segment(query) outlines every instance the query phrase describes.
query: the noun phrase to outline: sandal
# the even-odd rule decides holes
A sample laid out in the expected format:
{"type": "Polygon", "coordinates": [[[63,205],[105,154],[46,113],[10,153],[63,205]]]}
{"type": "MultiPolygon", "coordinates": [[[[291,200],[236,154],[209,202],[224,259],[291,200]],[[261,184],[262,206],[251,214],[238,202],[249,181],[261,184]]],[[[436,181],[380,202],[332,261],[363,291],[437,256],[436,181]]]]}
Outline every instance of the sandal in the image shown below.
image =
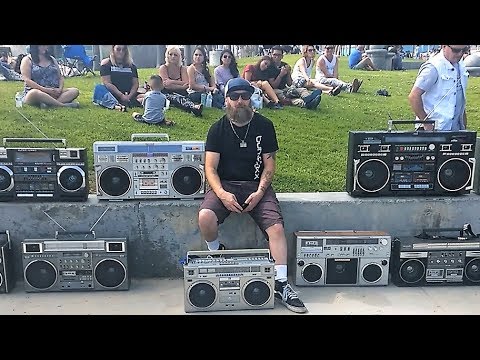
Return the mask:
{"type": "Polygon", "coordinates": [[[171,120],[165,120],[162,122],[158,123],[158,125],[163,126],[165,126],[170,127],[175,125],[175,122],[171,120]]]}

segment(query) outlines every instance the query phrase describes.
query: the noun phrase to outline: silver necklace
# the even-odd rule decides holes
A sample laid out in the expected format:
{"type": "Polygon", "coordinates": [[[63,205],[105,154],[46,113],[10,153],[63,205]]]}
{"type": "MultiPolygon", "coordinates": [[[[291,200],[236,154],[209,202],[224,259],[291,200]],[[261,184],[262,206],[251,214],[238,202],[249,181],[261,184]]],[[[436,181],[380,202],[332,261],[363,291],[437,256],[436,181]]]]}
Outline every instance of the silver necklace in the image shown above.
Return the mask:
{"type": "Polygon", "coordinates": [[[248,134],[249,128],[251,123],[251,119],[248,124],[247,130],[244,138],[245,139],[241,139],[236,132],[233,126],[232,121],[229,121],[233,132],[238,139],[240,140],[240,145],[239,143],[240,148],[245,148],[247,147],[246,138],[248,134]]]}

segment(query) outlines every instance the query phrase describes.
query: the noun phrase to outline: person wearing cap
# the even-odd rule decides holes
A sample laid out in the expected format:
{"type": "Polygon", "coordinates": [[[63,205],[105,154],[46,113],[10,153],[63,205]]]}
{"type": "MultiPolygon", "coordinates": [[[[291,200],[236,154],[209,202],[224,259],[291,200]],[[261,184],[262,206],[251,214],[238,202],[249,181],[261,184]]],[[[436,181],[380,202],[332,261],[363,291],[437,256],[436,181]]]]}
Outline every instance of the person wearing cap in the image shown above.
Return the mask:
{"type": "Polygon", "coordinates": [[[356,78],[350,83],[345,82],[340,80],[339,77],[338,64],[339,64],[337,55],[333,53],[335,46],[333,45],[325,45],[323,53],[317,60],[316,65],[315,79],[320,83],[334,87],[339,87],[343,91],[357,93],[363,81],[360,81],[356,78]]]}
{"type": "Polygon", "coordinates": [[[284,228],[284,221],[278,200],[271,184],[275,173],[276,153],[279,148],[273,122],[259,113],[253,111],[250,100],[255,88],[244,78],[235,78],[228,81],[225,88],[225,114],[209,128],[205,148],[205,175],[210,187],[199,208],[198,219],[200,232],[207,245],[209,250],[225,250],[226,246],[218,241],[218,227],[232,212],[240,214],[249,214],[261,230],[268,242],[271,254],[275,262],[275,297],[290,310],[299,313],[305,313],[307,309],[287,280],[287,244],[284,228]]]}

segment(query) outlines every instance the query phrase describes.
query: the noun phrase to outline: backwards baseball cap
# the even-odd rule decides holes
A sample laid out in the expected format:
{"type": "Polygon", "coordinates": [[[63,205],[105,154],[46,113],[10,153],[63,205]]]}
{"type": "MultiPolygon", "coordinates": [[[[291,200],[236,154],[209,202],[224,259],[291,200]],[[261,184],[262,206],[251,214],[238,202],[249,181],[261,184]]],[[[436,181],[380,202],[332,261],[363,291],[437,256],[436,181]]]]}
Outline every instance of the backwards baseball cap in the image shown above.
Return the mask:
{"type": "Polygon", "coordinates": [[[229,80],[226,85],[225,88],[225,93],[227,97],[231,92],[236,91],[246,91],[253,95],[254,91],[254,87],[246,80],[242,78],[238,77],[239,78],[234,78],[229,80]]]}

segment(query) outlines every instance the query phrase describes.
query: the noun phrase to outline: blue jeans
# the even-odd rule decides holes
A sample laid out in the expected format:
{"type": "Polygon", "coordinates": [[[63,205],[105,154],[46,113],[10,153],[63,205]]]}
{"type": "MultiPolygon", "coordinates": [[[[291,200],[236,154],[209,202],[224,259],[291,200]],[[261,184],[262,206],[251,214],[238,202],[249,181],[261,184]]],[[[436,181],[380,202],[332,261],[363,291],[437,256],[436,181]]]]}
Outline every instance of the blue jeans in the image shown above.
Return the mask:
{"type": "Polygon", "coordinates": [[[94,89],[93,98],[93,102],[99,105],[110,109],[114,109],[116,105],[121,105],[119,101],[114,97],[114,95],[109,92],[105,85],[101,84],[96,84],[94,89]]]}

